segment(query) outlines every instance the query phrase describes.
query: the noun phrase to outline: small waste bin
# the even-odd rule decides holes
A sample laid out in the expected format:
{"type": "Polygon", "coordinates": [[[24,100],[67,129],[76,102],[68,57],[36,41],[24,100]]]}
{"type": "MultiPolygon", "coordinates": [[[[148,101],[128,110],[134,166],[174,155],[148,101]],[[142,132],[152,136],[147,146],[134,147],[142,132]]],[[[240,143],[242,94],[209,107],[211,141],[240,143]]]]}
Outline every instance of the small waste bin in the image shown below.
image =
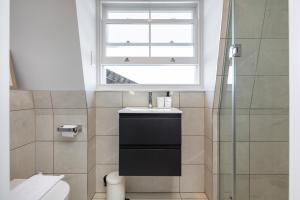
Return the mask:
{"type": "Polygon", "coordinates": [[[125,200],[125,177],[121,176],[118,175],[120,174],[116,171],[117,172],[112,172],[110,173],[106,176],[104,178],[105,185],[107,186],[106,197],[107,200],[125,200]]]}

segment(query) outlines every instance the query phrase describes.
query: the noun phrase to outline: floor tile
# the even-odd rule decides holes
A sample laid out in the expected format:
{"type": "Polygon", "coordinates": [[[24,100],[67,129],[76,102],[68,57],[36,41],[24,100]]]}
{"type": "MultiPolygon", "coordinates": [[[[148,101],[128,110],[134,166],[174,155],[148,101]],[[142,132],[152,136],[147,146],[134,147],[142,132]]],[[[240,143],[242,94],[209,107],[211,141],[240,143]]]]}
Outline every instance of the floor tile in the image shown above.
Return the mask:
{"type": "Polygon", "coordinates": [[[126,197],[132,199],[137,200],[144,199],[142,200],[147,199],[161,199],[159,200],[164,199],[180,199],[180,194],[178,193],[127,193],[126,197]]]}
{"type": "Polygon", "coordinates": [[[180,193],[182,199],[207,199],[207,197],[205,193],[180,193]]]}
{"type": "MultiPolygon", "coordinates": [[[[197,200],[208,200],[206,194],[204,193],[127,193],[125,198],[129,198],[131,200],[192,200],[190,199],[197,200]]],[[[106,194],[104,193],[96,193],[93,199],[94,200],[98,200],[102,199],[104,200],[106,198],[106,194]]]]}

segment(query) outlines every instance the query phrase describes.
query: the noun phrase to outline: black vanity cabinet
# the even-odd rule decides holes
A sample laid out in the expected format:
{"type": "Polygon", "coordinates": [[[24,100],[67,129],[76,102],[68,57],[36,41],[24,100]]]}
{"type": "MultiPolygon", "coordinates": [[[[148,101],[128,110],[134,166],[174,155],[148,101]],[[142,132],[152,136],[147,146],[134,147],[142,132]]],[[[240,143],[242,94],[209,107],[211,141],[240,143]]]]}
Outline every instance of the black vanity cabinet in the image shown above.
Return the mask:
{"type": "Polygon", "coordinates": [[[125,176],[181,176],[181,113],[119,113],[119,171],[120,175],[125,176]]]}

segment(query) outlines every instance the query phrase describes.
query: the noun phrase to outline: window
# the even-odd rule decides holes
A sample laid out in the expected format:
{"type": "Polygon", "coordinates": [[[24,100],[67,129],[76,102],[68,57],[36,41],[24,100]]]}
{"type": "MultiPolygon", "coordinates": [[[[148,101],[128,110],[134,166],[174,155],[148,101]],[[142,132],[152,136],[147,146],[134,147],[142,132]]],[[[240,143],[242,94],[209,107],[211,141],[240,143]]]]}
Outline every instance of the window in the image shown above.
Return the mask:
{"type": "Polygon", "coordinates": [[[162,84],[167,85],[178,84],[182,85],[199,84],[200,75],[199,71],[198,30],[198,5],[194,3],[165,3],[156,1],[155,3],[123,3],[103,2],[101,6],[102,13],[100,31],[101,39],[101,43],[100,47],[101,55],[99,70],[99,76],[100,84],[146,84],[157,85],[162,84]]]}

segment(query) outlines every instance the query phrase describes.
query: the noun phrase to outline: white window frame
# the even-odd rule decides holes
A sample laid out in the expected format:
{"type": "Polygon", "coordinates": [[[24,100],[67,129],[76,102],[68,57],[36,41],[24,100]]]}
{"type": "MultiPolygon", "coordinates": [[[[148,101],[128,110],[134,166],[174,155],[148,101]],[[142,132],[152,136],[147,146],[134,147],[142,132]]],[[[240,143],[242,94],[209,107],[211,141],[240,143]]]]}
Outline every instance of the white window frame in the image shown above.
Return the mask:
{"type": "MultiPolygon", "coordinates": [[[[138,4],[137,8],[131,5],[126,7],[127,1],[117,3],[113,1],[104,1],[98,0],[97,34],[98,42],[97,46],[98,51],[97,68],[97,89],[100,90],[180,90],[203,90],[203,70],[200,63],[201,50],[200,40],[201,42],[200,25],[200,5],[199,1],[182,2],[178,1],[176,3],[157,1],[161,3],[158,7],[154,7],[154,11],[161,10],[189,10],[193,11],[193,19],[152,19],[151,22],[147,19],[103,19],[106,14],[106,9],[103,9],[104,6],[110,7],[111,3],[113,5],[111,10],[117,10],[119,5],[120,10],[142,10],[141,3],[131,2],[133,4],[138,4]],[[151,43],[151,34],[149,34],[149,43],[129,44],[135,46],[137,45],[154,46],[185,46],[193,44],[194,46],[194,57],[130,57],[130,62],[125,62],[126,57],[106,57],[105,55],[106,37],[105,39],[106,34],[101,34],[107,30],[105,30],[105,23],[122,24],[172,24],[172,23],[177,24],[181,23],[186,24],[193,24],[194,30],[193,37],[193,43],[178,43],[165,45],[168,43],[151,43]],[[116,65],[120,66],[133,65],[184,65],[190,65],[197,66],[196,77],[196,84],[105,84],[104,66],[108,66],[109,65],[116,65]],[[176,63],[170,61],[174,58],[176,63]]],[[[110,45],[123,46],[127,46],[128,44],[120,43],[110,44],[110,45]]],[[[150,50],[149,54],[151,54],[150,50]]]]}

